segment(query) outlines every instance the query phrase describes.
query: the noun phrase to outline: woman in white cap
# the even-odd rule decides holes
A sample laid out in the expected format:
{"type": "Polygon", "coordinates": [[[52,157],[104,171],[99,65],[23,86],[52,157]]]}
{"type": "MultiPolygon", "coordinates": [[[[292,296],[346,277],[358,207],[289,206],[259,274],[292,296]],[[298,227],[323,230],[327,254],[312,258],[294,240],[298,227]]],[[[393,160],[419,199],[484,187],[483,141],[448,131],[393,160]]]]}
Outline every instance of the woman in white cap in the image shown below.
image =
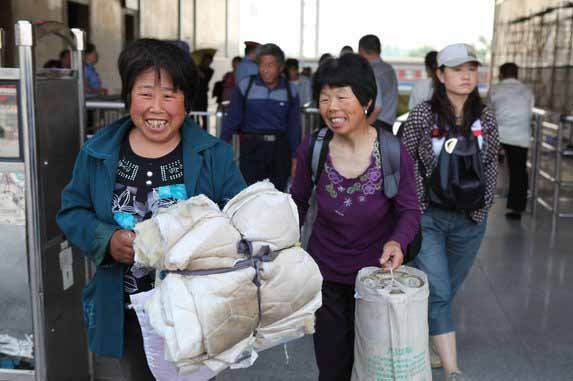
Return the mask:
{"type": "Polygon", "coordinates": [[[419,105],[411,112],[404,128],[403,142],[415,163],[418,196],[423,210],[422,222],[423,244],[414,264],[428,275],[430,289],[429,308],[429,325],[431,345],[440,357],[431,361],[434,367],[444,366],[446,380],[461,380],[462,376],[457,363],[455,328],[452,316],[452,300],[475,260],[486,229],[487,213],[493,202],[497,171],[498,132],[494,115],[482,102],[477,89],[479,61],[472,47],[465,44],[456,44],[448,46],[439,52],[433,95],[430,100],[419,105]]]}

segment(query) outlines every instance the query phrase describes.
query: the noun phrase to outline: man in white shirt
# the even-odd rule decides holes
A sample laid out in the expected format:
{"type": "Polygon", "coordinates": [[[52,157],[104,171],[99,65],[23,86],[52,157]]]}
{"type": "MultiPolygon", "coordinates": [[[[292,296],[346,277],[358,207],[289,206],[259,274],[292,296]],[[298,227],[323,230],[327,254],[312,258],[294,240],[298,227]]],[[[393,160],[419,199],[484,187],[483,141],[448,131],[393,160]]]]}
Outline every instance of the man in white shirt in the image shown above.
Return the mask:
{"type": "Polygon", "coordinates": [[[528,182],[528,177],[526,168],[527,152],[529,145],[531,133],[531,115],[534,104],[534,95],[523,83],[518,80],[518,66],[514,63],[506,63],[500,66],[500,83],[491,87],[488,98],[488,103],[495,113],[499,131],[499,139],[505,151],[509,168],[510,182],[507,204],[509,211],[505,216],[509,219],[519,220],[526,206],[528,182]]]}
{"type": "Polygon", "coordinates": [[[430,100],[433,94],[433,80],[435,76],[435,72],[437,69],[437,51],[429,51],[425,57],[425,65],[427,77],[416,81],[409,97],[408,107],[411,112],[417,105],[426,101],[430,100]]]}

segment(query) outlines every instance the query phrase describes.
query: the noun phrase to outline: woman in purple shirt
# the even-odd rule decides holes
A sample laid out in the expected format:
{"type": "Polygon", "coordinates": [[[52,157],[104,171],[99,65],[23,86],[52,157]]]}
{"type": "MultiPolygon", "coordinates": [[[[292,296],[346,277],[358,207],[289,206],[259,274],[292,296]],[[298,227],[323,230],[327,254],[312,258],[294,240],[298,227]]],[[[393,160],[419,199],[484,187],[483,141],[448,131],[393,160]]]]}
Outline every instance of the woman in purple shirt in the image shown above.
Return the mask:
{"type": "MultiPolygon", "coordinates": [[[[373,111],[377,89],[374,75],[368,61],[355,54],[348,54],[336,59],[330,59],[320,66],[314,79],[314,96],[317,100],[322,118],[332,133],[322,171],[316,185],[317,215],[307,249],[318,264],[324,278],[323,289],[323,306],[316,314],[315,353],[320,374],[319,380],[350,380],[353,363],[354,343],[354,283],[358,271],[365,266],[381,266],[396,268],[403,262],[403,253],[416,234],[420,219],[420,208],[417,198],[413,164],[405,148],[401,146],[399,192],[391,201],[383,193],[381,157],[376,129],[367,123],[367,117],[373,111]]],[[[311,158],[311,137],[300,145],[297,154],[297,169],[291,192],[299,210],[300,222],[305,221],[313,186],[310,164],[311,158]]]]}

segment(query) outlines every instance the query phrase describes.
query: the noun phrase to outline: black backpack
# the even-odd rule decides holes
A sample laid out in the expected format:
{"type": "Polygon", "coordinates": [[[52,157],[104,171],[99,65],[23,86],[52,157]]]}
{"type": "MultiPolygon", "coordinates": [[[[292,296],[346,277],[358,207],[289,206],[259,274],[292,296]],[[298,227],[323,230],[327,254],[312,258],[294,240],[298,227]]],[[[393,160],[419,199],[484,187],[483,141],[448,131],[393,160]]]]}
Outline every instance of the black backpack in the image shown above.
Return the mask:
{"type": "Polygon", "coordinates": [[[438,164],[428,180],[427,186],[429,201],[435,205],[447,209],[468,211],[480,209],[485,206],[485,179],[478,140],[471,132],[467,137],[461,135],[454,138],[447,138],[438,157],[438,164]]]}
{"type": "MultiPolygon", "coordinates": [[[[391,133],[381,128],[377,128],[379,147],[381,155],[383,182],[383,191],[385,196],[389,199],[394,198],[398,192],[400,179],[400,142],[398,138],[391,133]]],[[[334,134],[328,128],[324,127],[312,135],[310,147],[311,159],[309,163],[314,188],[317,184],[322,172],[328,149],[328,144],[334,134]]],[[[409,245],[404,253],[404,264],[412,261],[418,254],[421,248],[422,240],[422,233],[419,227],[415,237],[409,245]]]]}

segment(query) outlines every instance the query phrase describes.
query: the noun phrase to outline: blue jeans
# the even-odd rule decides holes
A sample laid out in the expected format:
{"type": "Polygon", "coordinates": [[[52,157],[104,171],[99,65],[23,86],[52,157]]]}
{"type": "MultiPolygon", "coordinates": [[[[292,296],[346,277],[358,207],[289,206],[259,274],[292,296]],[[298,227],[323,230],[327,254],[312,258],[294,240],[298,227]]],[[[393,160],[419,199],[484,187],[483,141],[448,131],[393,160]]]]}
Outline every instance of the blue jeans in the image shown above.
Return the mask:
{"type": "Polygon", "coordinates": [[[424,213],[421,220],[423,239],[421,250],[412,265],[427,273],[430,291],[429,300],[429,331],[430,335],[444,334],[455,330],[452,314],[452,301],[457,291],[469,272],[478,253],[486,228],[486,220],[477,224],[465,214],[459,212],[430,207],[424,213]]]}

